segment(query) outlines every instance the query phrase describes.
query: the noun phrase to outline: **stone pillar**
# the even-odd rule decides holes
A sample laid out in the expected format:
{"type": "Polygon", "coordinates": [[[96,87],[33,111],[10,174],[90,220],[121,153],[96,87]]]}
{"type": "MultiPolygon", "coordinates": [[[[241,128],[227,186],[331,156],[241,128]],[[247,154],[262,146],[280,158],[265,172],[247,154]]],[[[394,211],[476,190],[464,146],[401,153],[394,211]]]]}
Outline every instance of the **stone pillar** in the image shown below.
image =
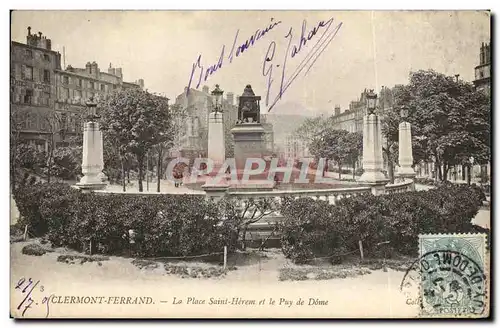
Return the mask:
{"type": "Polygon", "coordinates": [[[372,194],[377,195],[385,193],[385,186],[389,181],[382,172],[383,168],[382,142],[381,125],[379,117],[375,114],[369,114],[364,116],[363,127],[363,168],[364,172],[359,181],[363,183],[372,185],[372,194]]]}
{"type": "Polygon", "coordinates": [[[225,144],[223,118],[223,114],[220,112],[212,112],[209,114],[208,125],[208,158],[212,160],[215,167],[220,167],[223,163],[225,159],[225,144]]]}
{"type": "Polygon", "coordinates": [[[411,124],[407,122],[401,122],[399,125],[399,166],[397,172],[397,176],[401,178],[414,178],[416,174],[412,167],[413,163],[412,148],[411,124]]]}
{"type": "Polygon", "coordinates": [[[210,177],[202,187],[205,191],[209,199],[219,199],[223,197],[229,187],[225,174],[223,176],[218,174],[225,159],[225,144],[224,135],[223,114],[220,112],[212,112],[209,114],[208,125],[208,157],[213,163],[213,168],[211,173],[209,173],[210,177]]]}
{"type": "Polygon", "coordinates": [[[103,159],[102,138],[102,133],[99,129],[99,123],[90,121],[84,124],[83,147],[82,170],[83,176],[78,184],[76,184],[80,189],[87,190],[99,190],[104,188],[106,184],[102,182],[103,159]]]}

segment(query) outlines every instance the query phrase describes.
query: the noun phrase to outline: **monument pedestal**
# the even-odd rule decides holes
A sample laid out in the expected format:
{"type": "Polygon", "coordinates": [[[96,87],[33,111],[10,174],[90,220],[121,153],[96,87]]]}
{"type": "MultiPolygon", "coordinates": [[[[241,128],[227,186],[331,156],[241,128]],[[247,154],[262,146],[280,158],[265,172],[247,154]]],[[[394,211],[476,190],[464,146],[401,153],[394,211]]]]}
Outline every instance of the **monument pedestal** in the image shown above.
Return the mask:
{"type": "Polygon", "coordinates": [[[263,136],[265,131],[260,123],[243,123],[235,126],[231,131],[235,144],[234,148],[235,160],[237,170],[237,174],[236,174],[238,181],[231,181],[230,185],[230,189],[240,191],[244,190],[261,191],[271,191],[274,187],[274,181],[268,181],[268,173],[265,168],[263,173],[250,175],[247,181],[243,181],[247,160],[254,158],[263,160],[263,153],[264,149],[263,136]]]}
{"type": "Polygon", "coordinates": [[[389,181],[383,173],[382,141],[381,130],[381,123],[379,117],[375,114],[369,114],[364,117],[363,138],[363,168],[364,172],[358,181],[367,184],[372,185],[372,192],[374,195],[383,194],[385,191],[385,186],[389,181]]]}
{"type": "Polygon", "coordinates": [[[103,177],[106,178],[102,171],[104,167],[103,162],[103,144],[102,133],[99,128],[99,123],[90,121],[84,124],[83,145],[82,172],[84,176],[81,178],[80,182],[75,185],[79,188],[86,191],[99,190],[104,189],[106,185],[103,181],[103,177]]]}

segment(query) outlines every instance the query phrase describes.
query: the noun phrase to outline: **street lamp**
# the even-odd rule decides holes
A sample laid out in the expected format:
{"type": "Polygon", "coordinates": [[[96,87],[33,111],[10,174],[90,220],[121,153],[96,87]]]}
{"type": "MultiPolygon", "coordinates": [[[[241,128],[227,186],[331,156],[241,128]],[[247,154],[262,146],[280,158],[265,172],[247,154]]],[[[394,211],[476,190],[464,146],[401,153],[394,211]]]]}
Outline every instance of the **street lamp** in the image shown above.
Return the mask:
{"type": "Polygon", "coordinates": [[[405,120],[408,116],[409,110],[407,106],[406,105],[402,105],[400,111],[400,115],[402,120],[405,121],[405,120]]]}
{"type": "Polygon", "coordinates": [[[215,103],[213,112],[222,112],[222,96],[224,92],[224,91],[220,89],[218,84],[216,84],[215,89],[210,93],[214,96],[215,100],[215,103]]]}
{"type": "Polygon", "coordinates": [[[366,95],[367,100],[367,104],[368,114],[374,114],[376,106],[377,98],[377,94],[375,93],[374,92],[372,88],[366,95]]]}
{"type": "Polygon", "coordinates": [[[96,113],[97,102],[95,101],[93,96],[86,101],[86,105],[88,110],[88,114],[87,119],[91,122],[95,121],[97,119],[101,117],[96,113]]]}

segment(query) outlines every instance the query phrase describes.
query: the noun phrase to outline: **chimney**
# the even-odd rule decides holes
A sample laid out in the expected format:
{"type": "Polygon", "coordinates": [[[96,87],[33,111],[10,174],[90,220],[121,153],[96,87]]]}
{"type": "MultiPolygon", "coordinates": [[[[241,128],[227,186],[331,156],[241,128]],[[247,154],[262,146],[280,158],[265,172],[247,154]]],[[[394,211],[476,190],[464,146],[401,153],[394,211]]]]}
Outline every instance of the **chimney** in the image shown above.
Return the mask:
{"type": "Polygon", "coordinates": [[[237,96],[236,99],[237,104],[235,105],[239,106],[239,104],[240,100],[239,102],[240,96],[237,96]]]}
{"type": "Polygon", "coordinates": [[[202,91],[205,93],[209,94],[210,92],[209,91],[209,87],[205,85],[204,87],[203,85],[202,91]]]}
{"type": "Polygon", "coordinates": [[[87,62],[86,65],[86,73],[90,75],[92,74],[92,67],[90,62],[87,62]]]}
{"type": "Polygon", "coordinates": [[[141,88],[142,90],[144,87],[144,80],[143,79],[139,79],[138,82],[138,84],[141,88]]]}
{"type": "Polygon", "coordinates": [[[28,29],[28,36],[31,36],[31,28],[29,25],[27,29],[28,29]]]}
{"type": "Polygon", "coordinates": [[[340,106],[338,105],[336,105],[334,110],[335,116],[340,115],[340,106]]]}
{"type": "Polygon", "coordinates": [[[111,62],[108,69],[108,72],[109,74],[116,75],[115,70],[115,68],[113,68],[111,62]]]}
{"type": "Polygon", "coordinates": [[[226,97],[227,101],[230,105],[234,105],[234,93],[230,92],[228,92],[226,97]]]}
{"type": "Polygon", "coordinates": [[[122,68],[117,68],[115,69],[116,75],[117,76],[121,78],[123,77],[122,74],[122,68]]]}
{"type": "Polygon", "coordinates": [[[98,65],[94,60],[91,65],[92,75],[96,78],[100,77],[99,76],[99,70],[98,65]]]}

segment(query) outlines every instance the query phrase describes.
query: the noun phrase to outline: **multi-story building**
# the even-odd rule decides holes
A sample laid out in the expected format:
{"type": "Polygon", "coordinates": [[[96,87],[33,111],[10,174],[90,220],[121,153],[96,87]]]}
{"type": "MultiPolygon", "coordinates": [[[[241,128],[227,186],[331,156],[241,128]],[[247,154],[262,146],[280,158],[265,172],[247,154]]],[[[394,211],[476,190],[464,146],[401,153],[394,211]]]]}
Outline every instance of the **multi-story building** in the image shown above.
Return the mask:
{"type": "Polygon", "coordinates": [[[286,137],[285,141],[284,152],[283,158],[287,160],[291,158],[299,160],[305,158],[310,158],[312,157],[309,151],[308,142],[304,139],[294,134],[291,134],[286,137]]]}
{"type": "Polygon", "coordinates": [[[479,65],[475,67],[475,79],[473,82],[477,90],[482,90],[488,95],[490,95],[491,89],[491,52],[489,43],[482,43],[480,50],[480,58],[479,65]]]}
{"type": "Polygon", "coordinates": [[[96,62],[86,64],[85,69],[68,66],[64,71],[61,67],[61,54],[53,50],[51,40],[39,33],[33,35],[29,26],[26,44],[11,41],[11,101],[12,127],[24,142],[35,145],[42,149],[47,149],[49,140],[53,138],[57,146],[65,143],[68,137],[80,133],[83,124],[82,120],[86,113],[85,101],[96,95],[103,96],[117,89],[134,87],[143,88],[145,82],[141,79],[134,83],[124,82],[121,68],[109,68],[107,73],[100,71],[96,62]]]}
{"type": "Polygon", "coordinates": [[[12,41],[11,46],[10,98],[11,116],[11,128],[24,142],[35,145],[45,150],[52,129],[51,122],[51,117],[54,107],[56,95],[56,80],[55,71],[60,68],[61,54],[51,49],[51,40],[46,38],[42,33],[32,34],[29,26],[26,44],[12,41]]]}
{"type": "Polygon", "coordinates": [[[91,63],[87,62],[85,68],[78,68],[68,65],[65,70],[59,69],[55,70],[56,80],[56,89],[55,110],[61,118],[61,139],[60,143],[64,143],[67,136],[75,135],[81,133],[82,121],[82,114],[87,112],[85,102],[91,98],[102,98],[115,90],[127,88],[144,88],[144,80],[140,79],[133,83],[123,81],[123,77],[122,68],[113,68],[111,62],[107,72],[101,72],[97,63],[95,61],[91,63]]]}

